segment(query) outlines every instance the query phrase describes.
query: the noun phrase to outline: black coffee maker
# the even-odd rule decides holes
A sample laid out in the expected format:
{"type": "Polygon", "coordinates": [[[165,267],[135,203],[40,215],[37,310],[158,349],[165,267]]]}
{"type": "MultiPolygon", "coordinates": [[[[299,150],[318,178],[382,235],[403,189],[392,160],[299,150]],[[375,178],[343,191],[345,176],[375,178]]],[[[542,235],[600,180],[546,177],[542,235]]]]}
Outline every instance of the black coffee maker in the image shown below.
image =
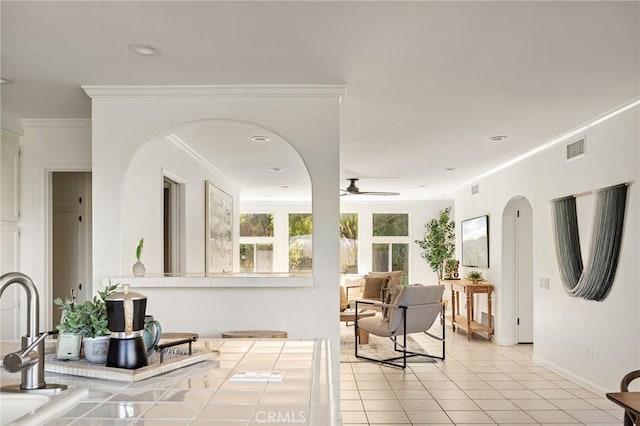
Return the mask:
{"type": "Polygon", "coordinates": [[[105,298],[108,318],[108,327],[111,332],[107,356],[106,366],[129,369],[136,369],[148,365],[147,353],[144,342],[144,323],[147,297],[141,294],[129,291],[129,284],[122,284],[123,291],[111,295],[105,298]]]}

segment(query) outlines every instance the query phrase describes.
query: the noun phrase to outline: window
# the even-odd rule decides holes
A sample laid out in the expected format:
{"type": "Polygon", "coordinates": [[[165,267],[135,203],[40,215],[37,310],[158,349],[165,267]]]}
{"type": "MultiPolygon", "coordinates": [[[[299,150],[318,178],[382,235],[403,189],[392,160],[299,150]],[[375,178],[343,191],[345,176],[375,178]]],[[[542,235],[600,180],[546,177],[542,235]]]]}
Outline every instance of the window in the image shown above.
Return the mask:
{"type": "Polygon", "coordinates": [[[312,215],[307,213],[291,213],[289,216],[289,272],[310,271],[312,268],[312,215]]]}
{"type": "Polygon", "coordinates": [[[341,214],[340,225],[340,270],[342,273],[353,274],[358,274],[358,214],[354,213],[346,213],[341,214]]]}
{"type": "Polygon", "coordinates": [[[408,236],[408,214],[373,214],[373,237],[382,236],[408,236]]]}
{"type": "Polygon", "coordinates": [[[375,272],[383,272],[397,270],[403,270],[403,275],[402,282],[406,285],[409,281],[409,251],[408,214],[397,214],[373,214],[372,263],[372,270],[375,272]]]}
{"type": "Polygon", "coordinates": [[[271,213],[249,213],[240,215],[240,271],[245,272],[273,272],[273,253],[274,231],[274,215],[271,213]]]}

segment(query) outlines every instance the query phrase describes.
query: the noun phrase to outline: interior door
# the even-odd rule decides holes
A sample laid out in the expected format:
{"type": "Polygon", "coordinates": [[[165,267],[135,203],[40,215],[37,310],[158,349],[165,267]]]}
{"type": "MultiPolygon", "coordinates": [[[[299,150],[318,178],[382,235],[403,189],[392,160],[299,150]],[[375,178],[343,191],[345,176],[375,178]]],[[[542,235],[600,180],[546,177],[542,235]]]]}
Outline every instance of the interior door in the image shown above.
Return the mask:
{"type": "Polygon", "coordinates": [[[533,252],[532,229],[532,210],[530,205],[525,198],[519,200],[516,206],[515,229],[515,270],[517,301],[517,321],[516,326],[518,343],[533,343],[533,252]]]}

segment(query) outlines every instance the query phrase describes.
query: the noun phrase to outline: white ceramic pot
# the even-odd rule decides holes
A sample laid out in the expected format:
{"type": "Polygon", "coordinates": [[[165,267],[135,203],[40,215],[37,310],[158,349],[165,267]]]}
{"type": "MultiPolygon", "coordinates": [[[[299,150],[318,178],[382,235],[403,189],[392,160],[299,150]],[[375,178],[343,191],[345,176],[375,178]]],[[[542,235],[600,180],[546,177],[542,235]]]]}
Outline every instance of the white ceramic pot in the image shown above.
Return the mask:
{"type": "Polygon", "coordinates": [[[84,351],[85,357],[88,362],[98,364],[105,364],[107,356],[108,350],[109,340],[110,336],[101,336],[93,338],[86,337],[83,339],[84,343],[84,351]]]}
{"type": "Polygon", "coordinates": [[[141,277],[145,275],[146,269],[143,263],[139,260],[133,265],[133,275],[137,277],[141,277]]]}
{"type": "Polygon", "coordinates": [[[57,339],[56,354],[56,358],[62,360],[76,360],[80,359],[80,354],[82,339],[82,334],[78,333],[70,333],[60,332],[57,339]]]}

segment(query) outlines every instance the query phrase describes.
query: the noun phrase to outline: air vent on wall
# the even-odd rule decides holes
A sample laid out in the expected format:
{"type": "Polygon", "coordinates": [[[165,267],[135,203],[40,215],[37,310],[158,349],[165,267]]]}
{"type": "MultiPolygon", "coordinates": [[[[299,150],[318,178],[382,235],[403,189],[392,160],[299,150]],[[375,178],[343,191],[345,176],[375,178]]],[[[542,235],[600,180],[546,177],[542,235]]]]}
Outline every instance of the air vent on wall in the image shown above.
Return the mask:
{"type": "Polygon", "coordinates": [[[570,143],[566,145],[566,161],[570,161],[575,160],[581,158],[585,156],[585,139],[584,137],[580,139],[570,143]]]}
{"type": "Polygon", "coordinates": [[[475,195],[479,194],[479,186],[478,184],[471,186],[471,195],[475,195]]]}

